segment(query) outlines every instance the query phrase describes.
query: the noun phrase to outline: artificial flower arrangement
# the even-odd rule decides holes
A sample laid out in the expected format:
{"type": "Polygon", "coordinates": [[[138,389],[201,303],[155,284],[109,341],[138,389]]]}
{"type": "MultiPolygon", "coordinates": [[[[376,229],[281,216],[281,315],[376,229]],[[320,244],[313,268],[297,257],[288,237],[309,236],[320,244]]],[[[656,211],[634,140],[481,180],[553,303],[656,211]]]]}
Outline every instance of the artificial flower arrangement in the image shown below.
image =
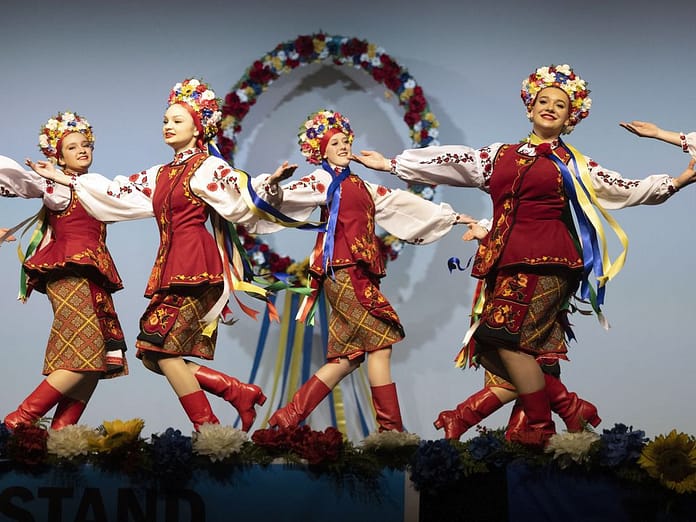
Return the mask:
{"type": "MultiPolygon", "coordinates": [[[[299,67],[327,61],[339,66],[344,65],[360,69],[387,88],[388,95],[395,98],[404,111],[403,119],[407,126],[413,147],[437,145],[439,123],[430,109],[422,88],[405,68],[401,67],[385,50],[368,41],[352,37],[330,35],[320,32],[315,34],[301,35],[292,40],[280,43],[272,50],[253,63],[225,97],[223,102],[221,127],[217,138],[220,150],[224,157],[232,162],[236,148],[236,136],[241,131],[243,120],[257,100],[277,78],[299,67]]],[[[306,286],[308,261],[296,261],[275,252],[262,240],[247,233],[242,227],[238,227],[238,233],[247,251],[250,265],[256,273],[272,280],[279,279],[300,286],[306,286]]],[[[384,260],[393,261],[397,259],[405,243],[393,236],[383,232],[378,238],[384,260]]],[[[433,186],[415,184],[408,189],[426,200],[432,200],[434,196],[433,186]]]]}
{"type": "Polygon", "coordinates": [[[280,461],[290,465],[302,465],[314,473],[326,473],[338,478],[348,476],[369,482],[377,479],[384,468],[408,471],[415,488],[423,493],[445,491],[469,477],[502,469],[509,463],[520,460],[531,466],[545,466],[567,471],[608,474],[634,485],[640,485],[653,490],[658,484],[666,492],[680,496],[696,494],[696,437],[673,430],[650,441],[642,431],[619,423],[600,434],[590,431],[556,434],[543,453],[506,441],[503,430],[478,429],[478,434],[467,441],[423,440],[416,434],[393,432],[373,433],[358,444],[351,443],[333,426],[319,432],[305,426],[282,429],[258,429],[251,435],[230,426],[206,424],[190,436],[172,428],[144,440],[141,434],[144,424],[140,418],[127,421],[114,420],[94,429],[81,425],[68,426],[58,431],[47,429],[44,424],[22,425],[12,432],[0,423],[0,458],[10,463],[12,469],[30,472],[43,470],[53,466],[72,466],[89,463],[104,470],[121,472],[135,477],[187,481],[195,469],[206,470],[221,477],[234,473],[234,469],[255,465],[265,466],[280,461]]]}

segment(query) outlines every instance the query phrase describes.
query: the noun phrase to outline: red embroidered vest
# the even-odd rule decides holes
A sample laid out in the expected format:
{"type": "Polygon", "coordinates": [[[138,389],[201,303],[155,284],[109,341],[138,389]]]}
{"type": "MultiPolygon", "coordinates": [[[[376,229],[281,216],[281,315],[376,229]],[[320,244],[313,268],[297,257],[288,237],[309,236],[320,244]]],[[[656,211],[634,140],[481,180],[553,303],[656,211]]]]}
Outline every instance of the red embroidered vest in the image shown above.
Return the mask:
{"type": "Polygon", "coordinates": [[[157,291],[175,286],[194,286],[211,283],[223,283],[222,264],[215,240],[205,226],[210,211],[206,204],[190,191],[190,180],[197,169],[209,155],[198,152],[179,164],[167,164],[158,170],[155,190],[153,196],[153,207],[160,233],[160,244],[145,294],[149,298],[157,291]]]}

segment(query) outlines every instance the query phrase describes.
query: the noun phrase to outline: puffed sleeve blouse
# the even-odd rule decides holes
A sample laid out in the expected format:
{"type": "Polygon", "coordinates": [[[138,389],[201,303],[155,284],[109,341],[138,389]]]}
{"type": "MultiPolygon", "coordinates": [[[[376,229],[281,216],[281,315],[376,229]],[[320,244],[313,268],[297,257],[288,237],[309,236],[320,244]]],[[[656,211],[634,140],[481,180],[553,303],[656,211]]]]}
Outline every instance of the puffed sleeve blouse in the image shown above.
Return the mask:
{"type": "Polygon", "coordinates": [[[19,163],[5,156],[0,156],[0,196],[7,197],[19,197],[27,199],[40,198],[48,209],[55,211],[60,211],[65,209],[71,201],[71,192],[69,187],[59,185],[40,176],[31,170],[25,170],[19,163]]]}
{"type": "MultiPolygon", "coordinates": [[[[433,203],[405,190],[392,189],[362,180],[375,203],[375,223],[389,233],[407,242],[414,243],[429,243],[437,240],[450,231],[456,220],[457,212],[447,203],[433,203]]],[[[332,179],[332,175],[323,169],[317,169],[308,175],[282,186],[283,201],[279,208],[284,214],[297,220],[307,220],[314,209],[326,204],[327,191],[332,179]]],[[[266,233],[278,230],[279,226],[271,222],[259,221],[251,230],[256,233],[266,233]]]]}
{"type": "MultiPolygon", "coordinates": [[[[130,220],[154,216],[152,197],[156,188],[157,173],[162,165],[157,165],[130,176],[118,176],[111,180],[99,174],[85,174],[73,179],[73,186],[81,202],[94,217],[106,222],[130,220]]],[[[190,188],[193,193],[218,213],[224,219],[234,223],[251,224],[258,219],[250,210],[242,196],[239,187],[240,180],[244,174],[230,166],[226,161],[210,155],[198,168],[192,176],[190,182],[190,188]]],[[[263,174],[250,179],[252,186],[257,193],[266,195],[268,174],[263,174]]],[[[174,163],[184,161],[196,151],[187,151],[176,156],[174,163]]]]}
{"type": "MultiPolygon", "coordinates": [[[[495,143],[489,146],[477,149],[465,146],[435,146],[406,150],[392,159],[392,172],[403,180],[411,182],[439,184],[463,187],[476,187],[488,192],[490,179],[494,172],[494,159],[503,143],[495,143]]],[[[672,177],[666,174],[657,174],[636,180],[623,178],[619,173],[604,168],[591,158],[586,157],[591,181],[599,203],[606,209],[616,209],[644,204],[654,205],[662,203],[676,191],[672,182],[672,177]]],[[[535,156],[534,147],[522,142],[517,148],[527,156],[535,156]]],[[[696,133],[693,134],[691,143],[696,152],[696,133]]]]}

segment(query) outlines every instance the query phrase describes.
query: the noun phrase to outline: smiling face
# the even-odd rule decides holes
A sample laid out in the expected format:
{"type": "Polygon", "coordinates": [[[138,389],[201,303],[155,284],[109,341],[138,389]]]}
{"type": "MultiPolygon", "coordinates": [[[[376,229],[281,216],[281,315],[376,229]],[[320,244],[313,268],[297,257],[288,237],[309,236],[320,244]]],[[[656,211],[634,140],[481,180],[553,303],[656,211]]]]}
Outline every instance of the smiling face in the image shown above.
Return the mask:
{"type": "Polygon", "coordinates": [[[195,146],[199,133],[195,125],[193,118],[187,109],[180,104],[177,103],[170,106],[165,113],[163,123],[163,135],[165,143],[174,149],[177,153],[195,146]]]}
{"type": "Polygon", "coordinates": [[[86,173],[91,165],[93,156],[93,145],[83,133],[79,132],[71,132],[62,138],[60,146],[60,154],[58,160],[58,164],[66,170],[80,174],[86,173]]]}
{"type": "Polygon", "coordinates": [[[352,147],[348,136],[341,132],[332,135],[327,144],[324,155],[329,164],[335,167],[345,167],[350,163],[352,154],[352,147]]]}
{"type": "Polygon", "coordinates": [[[562,90],[556,87],[548,87],[541,90],[537,95],[530,112],[530,116],[533,126],[533,130],[540,138],[547,139],[555,139],[559,137],[565,127],[569,124],[570,102],[568,95],[562,90]]]}

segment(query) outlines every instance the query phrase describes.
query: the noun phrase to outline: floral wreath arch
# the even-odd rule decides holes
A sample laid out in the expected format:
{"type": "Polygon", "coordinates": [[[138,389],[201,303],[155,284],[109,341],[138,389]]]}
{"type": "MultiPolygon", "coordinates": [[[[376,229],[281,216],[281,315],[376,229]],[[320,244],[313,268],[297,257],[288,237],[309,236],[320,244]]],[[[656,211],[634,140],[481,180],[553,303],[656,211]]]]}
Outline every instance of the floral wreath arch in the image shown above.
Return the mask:
{"type": "MultiPolygon", "coordinates": [[[[399,104],[405,111],[403,118],[409,129],[410,137],[414,148],[438,144],[438,121],[430,110],[422,89],[411,75],[380,47],[365,40],[335,35],[320,33],[303,35],[279,44],[271,51],[252,63],[245,73],[226,95],[224,99],[221,128],[218,138],[219,147],[224,157],[232,162],[236,151],[237,137],[242,128],[242,121],[260,96],[277,78],[301,66],[329,61],[336,65],[345,65],[360,69],[371,76],[375,81],[386,86],[390,93],[395,94],[399,104]]],[[[242,227],[238,227],[238,231],[253,266],[259,272],[276,275],[287,274],[298,277],[300,284],[304,283],[307,260],[298,263],[271,250],[267,244],[257,237],[252,236],[242,227]]],[[[404,245],[399,239],[385,233],[379,237],[385,260],[395,260],[404,245]]],[[[409,186],[410,191],[428,200],[434,198],[434,189],[431,185],[413,185],[409,186]]]]}

